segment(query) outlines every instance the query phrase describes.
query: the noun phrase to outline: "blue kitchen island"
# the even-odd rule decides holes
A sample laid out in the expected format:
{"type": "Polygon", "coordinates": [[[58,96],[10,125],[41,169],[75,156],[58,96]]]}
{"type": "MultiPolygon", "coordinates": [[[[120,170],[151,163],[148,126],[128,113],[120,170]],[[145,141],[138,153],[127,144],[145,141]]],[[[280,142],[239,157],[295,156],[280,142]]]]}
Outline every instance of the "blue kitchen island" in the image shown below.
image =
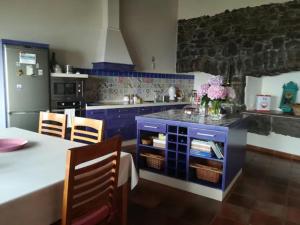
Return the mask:
{"type": "Polygon", "coordinates": [[[137,125],[137,149],[136,160],[141,178],[149,180],[187,191],[221,201],[222,201],[234,183],[241,174],[245,159],[245,149],[247,133],[246,126],[247,119],[239,115],[231,115],[217,121],[212,120],[208,117],[204,117],[197,114],[191,115],[185,114],[183,110],[171,110],[160,112],[136,117],[137,125]],[[208,143],[218,147],[221,157],[216,155],[214,151],[209,154],[197,154],[193,146],[199,143],[208,143]]]}

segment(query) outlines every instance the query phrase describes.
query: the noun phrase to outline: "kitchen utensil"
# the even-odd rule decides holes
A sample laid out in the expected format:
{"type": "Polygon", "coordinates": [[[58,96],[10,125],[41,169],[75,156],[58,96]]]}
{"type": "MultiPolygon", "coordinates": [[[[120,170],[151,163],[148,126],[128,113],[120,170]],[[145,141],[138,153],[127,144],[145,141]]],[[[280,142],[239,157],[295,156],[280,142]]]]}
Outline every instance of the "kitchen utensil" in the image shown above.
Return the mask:
{"type": "Polygon", "coordinates": [[[62,69],[60,65],[59,64],[55,64],[53,69],[54,73],[62,73],[62,69]]]}
{"type": "Polygon", "coordinates": [[[170,86],[172,87],[169,87],[168,92],[170,102],[171,101],[175,101],[176,94],[176,90],[174,86],[170,86]]]}
{"type": "Polygon", "coordinates": [[[130,97],[128,95],[124,95],[126,96],[123,96],[123,103],[125,104],[129,104],[130,102],[130,97]]]}
{"type": "Polygon", "coordinates": [[[73,74],[73,67],[71,65],[67,65],[66,64],[65,69],[66,74],[73,74]]]}

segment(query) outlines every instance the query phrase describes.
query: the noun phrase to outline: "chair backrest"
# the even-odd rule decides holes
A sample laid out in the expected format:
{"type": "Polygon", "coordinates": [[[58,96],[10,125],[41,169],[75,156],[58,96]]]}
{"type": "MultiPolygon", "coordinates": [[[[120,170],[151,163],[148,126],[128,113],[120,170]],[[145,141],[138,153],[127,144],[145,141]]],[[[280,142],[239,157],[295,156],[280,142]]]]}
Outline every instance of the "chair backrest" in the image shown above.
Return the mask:
{"type": "Polygon", "coordinates": [[[81,218],[89,215],[96,210],[104,206],[108,206],[113,213],[116,209],[116,198],[120,160],[121,144],[121,136],[116,136],[103,142],[76,148],[70,149],[67,152],[66,173],[64,185],[62,218],[62,225],[69,225],[81,218]]]}
{"type": "Polygon", "coordinates": [[[102,141],[103,135],[103,121],[94,119],[78,117],[74,117],[72,121],[71,138],[72,141],[75,141],[87,143],[97,143],[102,141]]]}
{"type": "Polygon", "coordinates": [[[45,134],[58,137],[65,138],[66,126],[66,115],[62,114],[51,113],[47,112],[40,112],[39,121],[39,125],[38,132],[42,134],[45,134]]]}

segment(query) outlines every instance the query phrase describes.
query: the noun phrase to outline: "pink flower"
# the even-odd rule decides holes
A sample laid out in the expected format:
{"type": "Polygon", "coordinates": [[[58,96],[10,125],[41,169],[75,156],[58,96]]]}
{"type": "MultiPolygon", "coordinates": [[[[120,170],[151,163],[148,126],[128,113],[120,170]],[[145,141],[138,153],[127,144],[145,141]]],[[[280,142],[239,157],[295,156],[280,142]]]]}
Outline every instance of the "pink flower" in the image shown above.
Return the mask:
{"type": "Polygon", "coordinates": [[[225,87],[217,85],[214,85],[210,86],[207,92],[208,99],[209,97],[211,100],[226,99],[227,95],[227,89],[225,87]]]}
{"type": "Polygon", "coordinates": [[[219,86],[223,85],[223,77],[220,75],[216,75],[218,76],[214,76],[209,79],[208,83],[211,85],[219,86]]]}
{"type": "Polygon", "coordinates": [[[228,97],[230,100],[234,100],[236,98],[236,94],[235,90],[231,87],[227,87],[227,93],[228,97]]]}
{"type": "Polygon", "coordinates": [[[198,96],[202,97],[206,95],[207,95],[208,88],[211,86],[207,83],[200,85],[200,89],[199,87],[197,94],[198,94],[198,96]]]}

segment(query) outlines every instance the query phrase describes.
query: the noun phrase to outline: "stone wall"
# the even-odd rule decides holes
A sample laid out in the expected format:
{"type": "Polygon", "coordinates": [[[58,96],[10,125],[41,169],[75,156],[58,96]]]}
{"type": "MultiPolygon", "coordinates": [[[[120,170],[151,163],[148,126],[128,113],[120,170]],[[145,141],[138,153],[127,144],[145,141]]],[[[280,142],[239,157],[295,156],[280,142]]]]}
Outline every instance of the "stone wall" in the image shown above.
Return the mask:
{"type": "Polygon", "coordinates": [[[212,74],[220,74],[225,76],[228,81],[234,81],[237,83],[243,83],[243,77],[247,75],[252,76],[274,75],[289,71],[296,71],[300,69],[300,0],[296,0],[281,4],[272,4],[238,9],[221,13],[214,16],[207,16],[191,19],[178,21],[177,71],[182,72],[200,71],[212,74]]]}

